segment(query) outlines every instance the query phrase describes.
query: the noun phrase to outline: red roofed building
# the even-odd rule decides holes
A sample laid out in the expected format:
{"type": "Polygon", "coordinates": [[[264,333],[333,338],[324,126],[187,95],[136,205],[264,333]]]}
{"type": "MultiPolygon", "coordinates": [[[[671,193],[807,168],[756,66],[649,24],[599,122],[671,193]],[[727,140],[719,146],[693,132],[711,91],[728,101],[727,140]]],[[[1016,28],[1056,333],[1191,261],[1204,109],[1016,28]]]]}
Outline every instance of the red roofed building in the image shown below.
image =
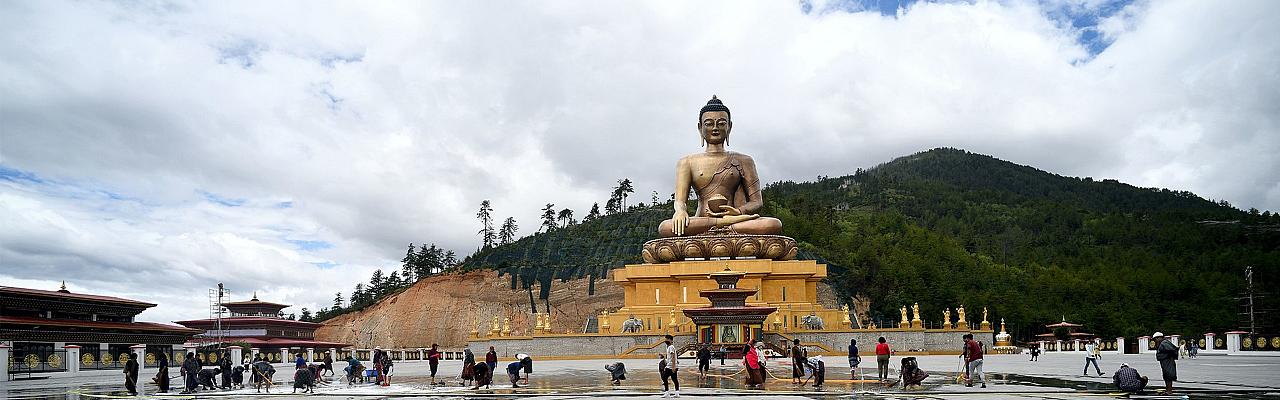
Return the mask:
{"type": "Polygon", "coordinates": [[[115,297],[68,292],[64,284],[58,291],[0,286],[0,343],[11,346],[10,370],[22,370],[34,372],[52,372],[68,370],[68,363],[78,363],[79,370],[122,368],[134,345],[145,344],[147,355],[144,365],[155,366],[157,353],[163,353],[171,357],[182,350],[181,344],[199,332],[193,329],[157,323],[135,321],[135,316],[156,304],[115,297]],[[68,360],[66,349],[74,345],[80,348],[77,360],[68,360]]]}
{"type": "Polygon", "coordinates": [[[321,324],[286,319],[281,317],[281,310],[291,305],[269,302],[258,300],[255,294],[251,300],[225,303],[221,304],[231,316],[221,318],[221,332],[218,328],[219,321],[215,319],[205,319],[182,321],[176,321],[178,324],[201,331],[195,338],[207,341],[220,341],[224,344],[243,342],[252,346],[252,352],[260,354],[273,362],[287,362],[292,361],[281,353],[310,355],[325,352],[331,349],[338,350],[351,345],[343,343],[327,342],[314,340],[314,332],[321,324]]]}

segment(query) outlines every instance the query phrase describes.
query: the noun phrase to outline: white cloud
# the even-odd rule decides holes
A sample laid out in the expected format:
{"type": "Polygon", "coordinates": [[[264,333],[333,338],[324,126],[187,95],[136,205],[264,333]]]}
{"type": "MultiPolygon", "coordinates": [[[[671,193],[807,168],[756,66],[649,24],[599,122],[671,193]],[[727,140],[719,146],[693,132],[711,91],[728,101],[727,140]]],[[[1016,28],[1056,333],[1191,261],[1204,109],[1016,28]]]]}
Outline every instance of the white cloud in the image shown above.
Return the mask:
{"type": "Polygon", "coordinates": [[[1098,32],[1115,43],[1093,58],[1077,41],[1080,32],[1047,14],[1054,8],[1089,11],[1095,2],[980,3],[915,4],[894,16],[834,11],[804,14],[796,3],[617,3],[590,6],[569,2],[417,2],[350,5],[274,2],[241,9],[232,4],[7,2],[0,6],[0,128],[0,166],[41,176],[44,180],[1,179],[0,283],[44,282],[50,288],[65,274],[86,291],[123,294],[163,304],[147,316],[164,321],[202,315],[204,288],[224,279],[243,294],[256,288],[269,298],[317,308],[375,268],[394,266],[407,242],[433,241],[466,255],[477,245],[475,210],[481,199],[492,199],[498,217],[515,216],[527,235],[537,227],[538,208],[549,201],[584,214],[617,178],[631,177],[645,202],[651,189],[670,194],[672,165],[679,156],[696,150],[695,111],[714,93],[733,109],[736,125],[730,148],[754,155],[766,181],[843,174],[925,148],[952,145],[1061,173],[1188,190],[1245,207],[1280,210],[1280,139],[1277,134],[1280,45],[1276,2],[1248,1],[1225,6],[1193,0],[1138,3],[1099,21],[1098,32]],[[204,193],[245,202],[237,208],[211,203],[204,193]],[[331,248],[302,249],[288,240],[325,241],[331,248]],[[314,262],[335,262],[340,266],[321,270],[314,262]]]}

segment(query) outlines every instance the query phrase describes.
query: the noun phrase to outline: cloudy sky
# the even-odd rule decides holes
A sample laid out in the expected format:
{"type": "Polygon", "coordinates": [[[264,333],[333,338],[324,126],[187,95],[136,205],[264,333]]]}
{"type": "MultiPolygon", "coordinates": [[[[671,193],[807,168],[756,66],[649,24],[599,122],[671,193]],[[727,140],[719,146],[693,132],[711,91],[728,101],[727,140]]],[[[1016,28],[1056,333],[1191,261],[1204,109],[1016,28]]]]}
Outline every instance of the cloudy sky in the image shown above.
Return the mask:
{"type": "Polygon", "coordinates": [[[1244,208],[1280,209],[1280,1],[1144,1],[944,2],[570,2],[566,1],[306,2],[67,2],[0,1],[0,284],[52,289],[64,278],[72,291],[122,296],[161,303],[141,318],[166,321],[204,317],[206,290],[223,281],[242,299],[256,289],[262,298],[318,309],[380,267],[396,267],[407,243],[433,242],[466,256],[478,246],[476,207],[491,198],[497,217],[515,216],[526,235],[534,231],[540,206],[549,202],[583,215],[620,178],[631,178],[644,202],[654,190],[669,196],[675,159],[697,150],[696,111],[714,93],[732,108],[736,124],[729,148],[755,156],[764,181],[841,175],[935,146],[958,147],[1066,175],[1116,179],[1136,185],[1188,190],[1244,208]]]}

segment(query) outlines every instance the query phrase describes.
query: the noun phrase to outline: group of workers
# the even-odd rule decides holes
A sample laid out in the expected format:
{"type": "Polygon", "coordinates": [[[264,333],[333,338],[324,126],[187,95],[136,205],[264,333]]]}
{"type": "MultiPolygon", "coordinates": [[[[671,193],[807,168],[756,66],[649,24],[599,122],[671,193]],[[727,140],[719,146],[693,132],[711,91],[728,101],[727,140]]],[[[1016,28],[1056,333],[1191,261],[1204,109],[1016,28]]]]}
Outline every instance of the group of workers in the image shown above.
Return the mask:
{"type": "MultiPolygon", "coordinates": [[[[269,362],[256,355],[254,360],[242,366],[232,366],[230,355],[223,351],[214,369],[204,369],[205,363],[193,353],[188,353],[181,367],[185,395],[201,390],[242,388],[243,373],[252,372],[255,385],[269,384],[273,370],[269,362]],[[221,375],[221,386],[215,385],[215,377],[221,375]]],[[[825,363],[820,355],[810,356],[797,338],[786,351],[791,361],[792,383],[803,387],[812,381],[815,389],[822,387],[825,381],[825,363]]],[[[477,389],[491,386],[499,357],[491,345],[483,361],[477,361],[469,347],[463,350],[462,385],[477,389]]],[[[963,368],[958,379],[971,387],[976,383],[985,389],[986,381],[982,366],[985,347],[970,334],[964,334],[960,357],[963,368]]],[[[658,367],[663,386],[663,397],[680,397],[679,354],[672,335],[665,335],[659,358],[658,367]]],[[[767,373],[764,343],[753,339],[743,350],[742,356],[746,387],[762,389],[767,373]]],[[[1172,392],[1172,383],[1177,380],[1176,363],[1180,348],[1158,331],[1153,336],[1165,386],[1163,392],[1172,392]]],[[[1117,389],[1127,392],[1140,392],[1145,390],[1148,380],[1125,362],[1112,376],[1117,389]]],[[[512,388],[519,388],[521,382],[528,384],[532,369],[532,357],[522,353],[504,368],[512,388]]],[[[918,388],[929,374],[920,368],[915,357],[905,357],[899,370],[900,380],[904,389],[918,388]]],[[[375,384],[389,385],[393,364],[391,355],[377,347],[373,354],[375,384]]],[[[295,362],[300,374],[305,368],[311,375],[300,378],[295,373],[295,382],[319,378],[324,371],[333,374],[331,358],[326,354],[322,364],[308,365],[302,355],[298,354],[295,362]]],[[[893,353],[885,337],[879,337],[875,347],[879,382],[887,382],[889,360],[893,353]]],[[[169,391],[168,360],[165,354],[157,353],[158,372],[153,381],[162,393],[169,391]]],[[[697,371],[700,378],[708,377],[712,353],[709,346],[703,345],[696,348],[697,371]]],[[[125,366],[126,388],[130,394],[137,395],[138,362],[130,357],[125,366]]],[[[848,348],[848,357],[851,379],[857,380],[861,357],[856,340],[851,339],[848,348]]],[[[363,365],[355,357],[348,357],[346,370],[348,383],[365,380],[363,365]]],[[[1096,373],[1103,375],[1099,366],[1100,347],[1096,341],[1087,344],[1085,371],[1092,365],[1096,373]]],[[[437,384],[436,377],[442,354],[434,343],[427,354],[432,385],[437,384]]],[[[626,366],[620,362],[605,364],[612,383],[617,385],[626,379],[626,366]]],[[[725,350],[720,349],[722,363],[725,350]]]]}

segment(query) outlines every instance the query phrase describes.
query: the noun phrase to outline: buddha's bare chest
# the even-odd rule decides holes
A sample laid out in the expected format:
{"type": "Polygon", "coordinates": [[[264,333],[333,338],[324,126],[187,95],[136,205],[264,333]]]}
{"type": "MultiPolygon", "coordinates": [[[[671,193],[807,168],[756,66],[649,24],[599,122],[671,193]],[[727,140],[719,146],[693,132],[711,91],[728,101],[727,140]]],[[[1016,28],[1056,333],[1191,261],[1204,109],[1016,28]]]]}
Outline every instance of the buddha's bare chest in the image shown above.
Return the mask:
{"type": "Polygon", "coordinates": [[[726,163],[727,157],[698,157],[690,160],[691,176],[694,186],[700,189],[704,188],[716,192],[723,190],[729,190],[735,188],[741,179],[741,173],[739,169],[726,163]],[[718,188],[714,187],[708,187],[714,180],[718,181],[718,188]]]}

